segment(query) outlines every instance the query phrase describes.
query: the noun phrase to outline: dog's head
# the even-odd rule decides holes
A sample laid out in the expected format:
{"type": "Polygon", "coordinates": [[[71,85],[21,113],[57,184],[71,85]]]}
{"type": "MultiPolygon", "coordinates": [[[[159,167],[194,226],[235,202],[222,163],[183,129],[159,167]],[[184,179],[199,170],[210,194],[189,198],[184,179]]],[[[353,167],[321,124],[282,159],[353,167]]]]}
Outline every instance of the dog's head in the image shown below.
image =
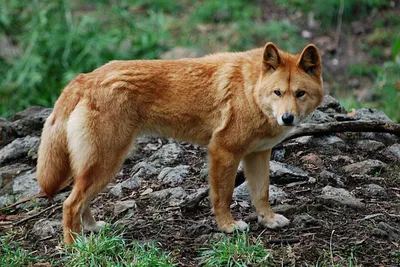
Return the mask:
{"type": "Polygon", "coordinates": [[[265,45],[263,53],[261,73],[260,78],[255,89],[255,98],[258,105],[264,114],[275,119],[279,125],[286,126],[294,126],[300,123],[304,119],[321,103],[323,96],[322,68],[321,59],[317,47],[311,44],[306,46],[300,54],[294,55],[285,52],[279,51],[275,45],[269,42],[265,45]]]}

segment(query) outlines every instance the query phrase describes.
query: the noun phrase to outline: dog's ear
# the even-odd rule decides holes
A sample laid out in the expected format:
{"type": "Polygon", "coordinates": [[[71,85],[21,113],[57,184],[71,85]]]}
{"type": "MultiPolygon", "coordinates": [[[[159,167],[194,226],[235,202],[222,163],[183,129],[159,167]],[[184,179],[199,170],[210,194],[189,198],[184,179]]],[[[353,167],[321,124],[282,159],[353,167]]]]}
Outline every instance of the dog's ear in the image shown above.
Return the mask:
{"type": "Polygon", "coordinates": [[[311,76],[320,76],[321,74],[322,69],[321,64],[321,59],[320,55],[316,46],[312,44],[310,44],[305,47],[301,53],[297,63],[298,66],[311,76]]]}
{"type": "Polygon", "coordinates": [[[281,63],[281,59],[277,48],[272,42],[268,42],[265,46],[264,49],[263,58],[263,62],[264,70],[267,71],[273,71],[278,68],[278,67],[281,63]]]}

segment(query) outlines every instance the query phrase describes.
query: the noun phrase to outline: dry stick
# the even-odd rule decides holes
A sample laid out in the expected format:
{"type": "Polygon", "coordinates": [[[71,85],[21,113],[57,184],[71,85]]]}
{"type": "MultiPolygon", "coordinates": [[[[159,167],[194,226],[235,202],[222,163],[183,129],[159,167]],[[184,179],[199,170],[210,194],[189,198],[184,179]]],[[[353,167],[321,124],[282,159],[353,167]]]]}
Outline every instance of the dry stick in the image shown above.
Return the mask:
{"type": "MultiPolygon", "coordinates": [[[[363,121],[353,121],[335,122],[319,124],[302,124],[296,127],[283,141],[283,142],[299,137],[304,136],[319,135],[330,134],[340,132],[384,132],[393,134],[400,138],[400,124],[387,122],[369,121],[363,121]]],[[[181,204],[181,208],[186,211],[191,211],[195,210],[201,201],[208,196],[209,188],[200,193],[195,197],[181,204]]],[[[243,183],[244,179],[237,182],[235,186],[237,186],[243,183]]]]}
{"type": "Polygon", "coordinates": [[[58,205],[61,205],[57,203],[37,213],[23,219],[15,223],[14,225],[18,225],[23,223],[36,217],[48,211],[49,210],[54,209],[52,208],[60,209],[62,206],[55,207],[58,205]]]}

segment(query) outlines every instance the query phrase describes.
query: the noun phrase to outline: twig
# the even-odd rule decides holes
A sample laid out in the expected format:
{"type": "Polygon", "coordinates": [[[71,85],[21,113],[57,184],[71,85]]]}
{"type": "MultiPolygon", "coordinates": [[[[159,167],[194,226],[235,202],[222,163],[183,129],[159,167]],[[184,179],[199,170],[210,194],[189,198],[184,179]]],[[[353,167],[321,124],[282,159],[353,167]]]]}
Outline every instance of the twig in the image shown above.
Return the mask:
{"type": "Polygon", "coordinates": [[[270,244],[286,244],[290,245],[291,244],[300,243],[300,239],[294,238],[296,239],[273,239],[266,241],[270,244]]]}
{"type": "Polygon", "coordinates": [[[59,209],[62,207],[61,205],[57,207],[56,206],[60,204],[57,203],[35,214],[25,218],[15,223],[14,224],[14,225],[18,225],[30,220],[36,217],[37,217],[42,214],[54,208],[59,209]]]}
{"type": "Polygon", "coordinates": [[[283,142],[292,139],[303,136],[318,135],[330,134],[340,132],[385,132],[393,134],[400,138],[400,124],[387,122],[371,121],[363,121],[353,121],[335,122],[319,124],[302,124],[298,126],[285,138],[283,142]]]}
{"type": "Polygon", "coordinates": [[[344,0],[341,0],[338,14],[337,27],[336,32],[335,45],[336,49],[338,49],[340,40],[340,36],[341,32],[344,8],[344,0]]]}

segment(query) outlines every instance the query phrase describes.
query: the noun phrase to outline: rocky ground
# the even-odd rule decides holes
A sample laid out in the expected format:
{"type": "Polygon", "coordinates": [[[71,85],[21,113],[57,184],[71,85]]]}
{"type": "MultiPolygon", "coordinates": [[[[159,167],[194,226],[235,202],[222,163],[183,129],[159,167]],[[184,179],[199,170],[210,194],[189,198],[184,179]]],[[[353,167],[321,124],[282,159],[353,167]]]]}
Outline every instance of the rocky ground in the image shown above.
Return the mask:
{"type": "MultiPolygon", "coordinates": [[[[265,230],[258,226],[245,182],[236,188],[232,205],[234,216],[250,223],[250,237],[261,237],[265,244],[276,252],[276,260],[284,265],[293,264],[300,266],[315,263],[331,252],[335,263],[342,263],[350,256],[365,266],[381,264],[388,266],[400,263],[400,143],[398,137],[382,133],[339,133],[327,136],[308,136],[290,140],[275,147],[271,164],[271,201],[275,210],[287,216],[291,221],[290,226],[279,230],[265,230]],[[291,245],[281,244],[282,239],[288,241],[291,245]]],[[[210,207],[209,198],[203,200],[195,211],[185,211],[180,206],[206,189],[207,183],[207,169],[206,150],[195,145],[162,138],[144,136],[139,138],[134,153],[130,153],[116,178],[92,203],[95,218],[127,226],[125,238],[147,241],[158,241],[164,249],[172,252],[182,266],[196,266],[197,249],[219,235],[210,207]]],[[[34,107],[14,115],[12,122],[0,118],[0,208],[37,194],[41,191],[35,180],[35,167],[40,131],[44,121],[52,110],[34,107]]],[[[14,239],[24,247],[31,250],[37,255],[57,257],[57,248],[61,239],[61,207],[71,188],[67,187],[55,197],[53,201],[40,197],[0,211],[0,235],[13,230],[14,239]]],[[[308,119],[309,124],[348,120],[391,120],[378,110],[362,109],[348,114],[334,98],[326,96],[323,103],[308,119]]]]}

